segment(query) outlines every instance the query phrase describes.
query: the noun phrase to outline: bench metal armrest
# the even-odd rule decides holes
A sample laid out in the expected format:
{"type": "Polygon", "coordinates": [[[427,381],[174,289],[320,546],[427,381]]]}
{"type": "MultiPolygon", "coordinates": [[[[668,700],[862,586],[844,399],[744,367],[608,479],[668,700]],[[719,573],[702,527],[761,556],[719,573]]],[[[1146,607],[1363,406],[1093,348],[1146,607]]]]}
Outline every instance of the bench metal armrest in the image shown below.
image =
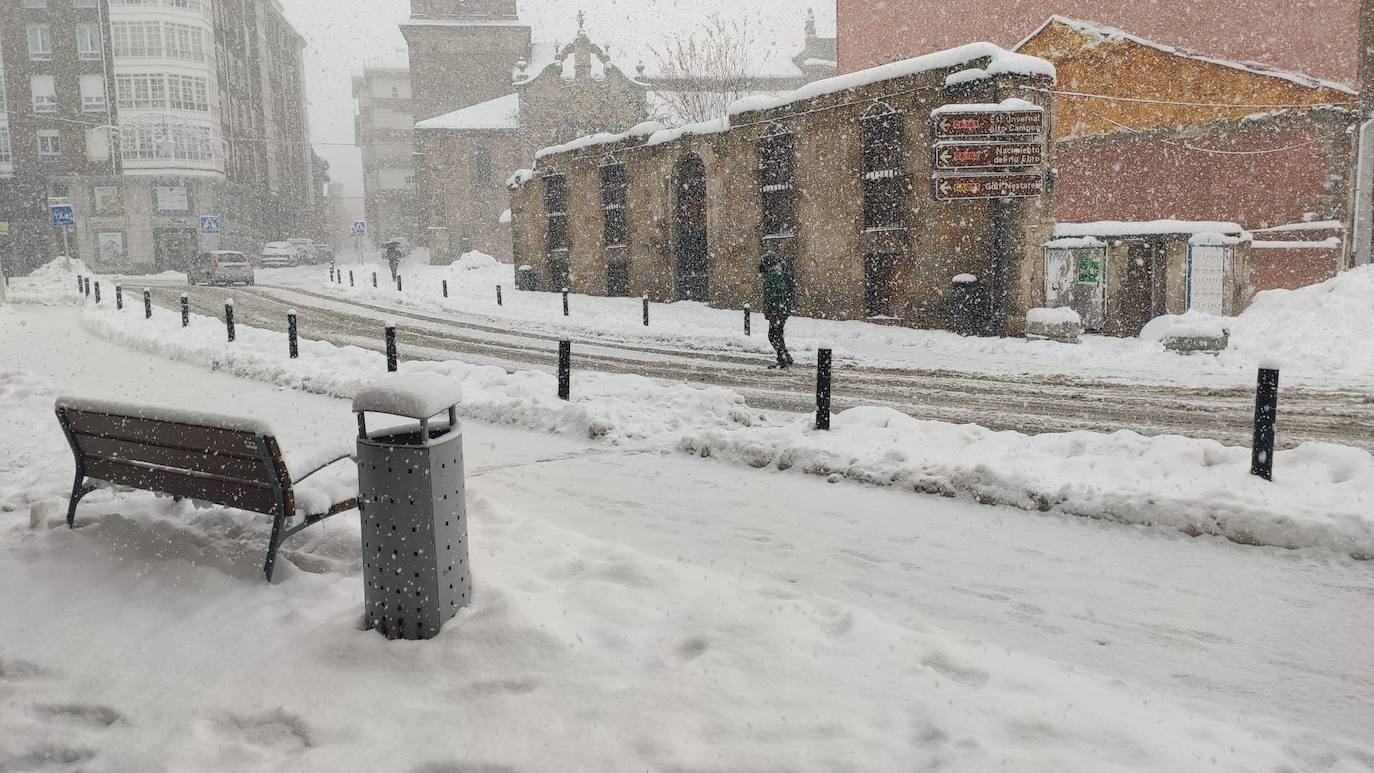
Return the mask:
{"type": "Polygon", "coordinates": [[[299,482],[337,463],[346,459],[356,462],[356,453],[342,455],[318,466],[301,476],[293,478],[293,482],[299,482]]]}

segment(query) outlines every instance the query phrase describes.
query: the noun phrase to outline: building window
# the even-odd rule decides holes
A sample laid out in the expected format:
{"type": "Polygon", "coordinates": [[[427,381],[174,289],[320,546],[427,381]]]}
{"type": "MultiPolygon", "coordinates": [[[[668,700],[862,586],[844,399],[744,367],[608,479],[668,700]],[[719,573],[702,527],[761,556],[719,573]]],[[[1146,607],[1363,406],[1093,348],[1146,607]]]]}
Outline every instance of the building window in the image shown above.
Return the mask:
{"type": "Polygon", "coordinates": [[[906,224],[906,205],[910,186],[902,167],[904,122],[902,114],[881,101],[872,107],[861,117],[862,151],[862,169],[864,196],[864,230],[887,230],[904,228],[906,224]]]}
{"type": "Polygon", "coordinates": [[[51,61],[53,52],[50,27],[46,24],[33,24],[27,26],[27,34],[29,57],[31,61],[51,61]]]}
{"type": "Polygon", "coordinates": [[[472,180],[474,187],[485,187],[491,183],[493,174],[493,163],[490,150],[484,147],[479,147],[474,150],[472,160],[472,180]]]}
{"type": "Polygon", "coordinates": [[[162,43],[161,26],[159,22],[113,22],[112,27],[112,43],[115,56],[135,58],[158,57],[162,55],[162,43]]]}
{"type": "Polygon", "coordinates": [[[96,214],[103,215],[122,214],[124,209],[121,190],[118,186],[96,186],[93,190],[94,207],[96,214]]]}
{"type": "Polygon", "coordinates": [[[47,8],[48,6],[47,0],[23,0],[23,7],[26,8],[38,9],[47,8]]]}
{"type": "Polygon", "coordinates": [[[772,124],[758,143],[759,175],[762,203],[762,232],[765,238],[780,238],[794,236],[796,232],[795,189],[794,185],[795,165],[795,137],[779,124],[772,124]]]}
{"type": "Polygon", "coordinates": [[[83,23],[76,26],[78,57],[82,60],[99,60],[103,57],[100,27],[98,24],[83,23]]]}
{"type": "Polygon", "coordinates": [[[399,87],[393,85],[390,89],[392,98],[399,98],[400,94],[399,91],[399,87]]]}
{"type": "Polygon", "coordinates": [[[12,164],[12,157],[9,130],[7,127],[0,127],[0,164],[12,164]]]}
{"type": "Polygon", "coordinates": [[[103,76],[96,74],[86,74],[80,76],[80,93],[83,112],[104,112],[107,108],[107,100],[103,76]]]}
{"type": "Polygon", "coordinates": [[[61,155],[61,145],[59,132],[55,130],[39,130],[37,134],[38,153],[40,161],[50,162],[59,160],[61,155]]]}
{"type": "Polygon", "coordinates": [[[165,80],[163,74],[149,73],[134,73],[132,74],[117,74],[116,79],[117,104],[122,109],[154,109],[166,107],[167,101],[165,80]]]}
{"type": "Polygon", "coordinates": [[[209,108],[208,98],[207,79],[202,77],[168,74],[167,80],[168,106],[172,109],[200,112],[208,112],[209,108]]]}
{"type": "Polygon", "coordinates": [[[544,206],[547,219],[547,250],[551,252],[570,250],[567,204],[568,197],[566,177],[560,174],[551,174],[544,177],[544,206]]]}
{"type": "Polygon", "coordinates": [[[33,110],[37,113],[51,113],[56,112],[58,108],[53,75],[31,75],[30,80],[33,110]]]}
{"type": "Polygon", "coordinates": [[[162,37],[166,46],[166,57],[190,61],[205,61],[204,35],[200,29],[193,26],[171,23],[163,24],[162,37]]]}
{"type": "Polygon", "coordinates": [[[604,243],[608,246],[622,246],[627,244],[627,221],[626,204],[627,182],[626,165],[610,156],[600,167],[601,194],[604,217],[604,243]]]}
{"type": "Polygon", "coordinates": [[[97,0],[74,0],[73,5],[76,8],[94,8],[98,7],[97,0]]]}

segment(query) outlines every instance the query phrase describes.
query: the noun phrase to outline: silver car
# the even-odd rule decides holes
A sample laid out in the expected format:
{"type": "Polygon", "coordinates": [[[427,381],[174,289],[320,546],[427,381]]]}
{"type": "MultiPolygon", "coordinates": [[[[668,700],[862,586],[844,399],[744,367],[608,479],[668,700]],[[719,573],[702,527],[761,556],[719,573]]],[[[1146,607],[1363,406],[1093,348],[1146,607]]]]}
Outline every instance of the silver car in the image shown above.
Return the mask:
{"type": "Polygon", "coordinates": [[[188,270],[188,284],[224,285],[235,284],[254,285],[254,271],[248,256],[240,252],[228,251],[215,251],[197,254],[188,270]]]}

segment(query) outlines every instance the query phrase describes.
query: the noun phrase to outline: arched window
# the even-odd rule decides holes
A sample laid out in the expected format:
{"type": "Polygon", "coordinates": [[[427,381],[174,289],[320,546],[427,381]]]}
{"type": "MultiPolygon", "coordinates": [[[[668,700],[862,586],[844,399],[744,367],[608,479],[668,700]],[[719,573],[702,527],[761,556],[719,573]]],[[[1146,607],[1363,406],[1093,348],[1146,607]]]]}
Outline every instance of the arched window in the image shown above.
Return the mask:
{"type": "Polygon", "coordinates": [[[626,207],[627,179],[625,163],[608,154],[602,161],[599,167],[602,205],[604,216],[604,242],[606,246],[622,246],[627,244],[627,218],[626,207]]]}
{"type": "Polygon", "coordinates": [[[568,194],[566,177],[554,169],[543,174],[543,189],[544,209],[547,222],[546,246],[550,253],[566,253],[570,248],[568,225],[568,194]]]}
{"type": "Polygon", "coordinates": [[[761,225],[764,239],[774,239],[791,237],[796,235],[795,178],[795,136],[781,124],[773,123],[768,126],[758,141],[759,180],[762,203],[761,225]]]}
{"type": "Polygon", "coordinates": [[[883,230],[903,228],[906,224],[905,212],[910,186],[903,169],[904,145],[904,116],[888,103],[879,101],[869,107],[861,117],[862,153],[862,173],[864,192],[864,230],[883,230]]]}

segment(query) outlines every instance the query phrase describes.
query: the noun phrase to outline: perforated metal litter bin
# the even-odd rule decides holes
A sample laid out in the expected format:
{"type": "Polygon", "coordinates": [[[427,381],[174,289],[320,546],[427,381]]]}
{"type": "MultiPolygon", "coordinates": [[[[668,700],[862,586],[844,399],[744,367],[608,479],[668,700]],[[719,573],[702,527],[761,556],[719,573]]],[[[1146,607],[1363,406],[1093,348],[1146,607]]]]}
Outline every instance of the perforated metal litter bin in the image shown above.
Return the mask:
{"type": "Polygon", "coordinates": [[[471,579],[468,558],[462,428],[456,417],[456,405],[462,400],[461,386],[442,377],[393,374],[374,382],[357,395],[352,408],[358,417],[359,437],[357,442],[366,624],[389,638],[424,639],[435,637],[445,622],[471,601],[471,579]],[[368,432],[367,413],[394,415],[419,423],[368,432]],[[444,413],[447,420],[431,420],[444,413]]]}

